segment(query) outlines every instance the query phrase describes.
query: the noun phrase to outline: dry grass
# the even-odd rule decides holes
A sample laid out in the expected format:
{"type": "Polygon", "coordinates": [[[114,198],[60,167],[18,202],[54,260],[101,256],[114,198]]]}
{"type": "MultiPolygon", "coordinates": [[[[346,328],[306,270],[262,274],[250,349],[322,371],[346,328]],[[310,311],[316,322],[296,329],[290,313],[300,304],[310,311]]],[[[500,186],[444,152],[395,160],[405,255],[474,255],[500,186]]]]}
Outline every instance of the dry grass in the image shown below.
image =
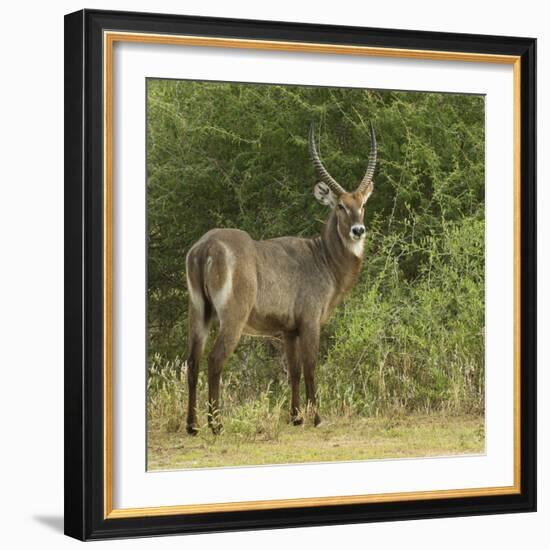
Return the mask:
{"type": "Polygon", "coordinates": [[[150,424],[148,435],[148,470],[218,467],[357,460],[424,457],[483,453],[485,448],[484,418],[480,416],[413,415],[390,418],[326,418],[318,429],[308,425],[298,427],[289,425],[281,420],[275,424],[270,424],[265,430],[261,428],[251,432],[229,425],[221,436],[215,437],[205,428],[195,437],[190,437],[180,430],[171,433],[150,424]]]}

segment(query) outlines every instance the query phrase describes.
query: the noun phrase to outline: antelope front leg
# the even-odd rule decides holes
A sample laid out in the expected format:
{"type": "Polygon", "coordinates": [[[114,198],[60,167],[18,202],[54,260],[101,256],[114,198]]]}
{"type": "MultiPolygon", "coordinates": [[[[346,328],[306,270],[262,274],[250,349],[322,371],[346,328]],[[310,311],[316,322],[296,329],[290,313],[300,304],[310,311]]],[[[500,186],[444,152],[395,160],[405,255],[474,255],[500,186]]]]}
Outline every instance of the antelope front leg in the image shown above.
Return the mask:
{"type": "Polygon", "coordinates": [[[314,426],[318,426],[321,422],[321,418],[318,412],[315,387],[315,371],[318,353],[320,332],[319,325],[313,325],[304,328],[301,332],[299,339],[301,355],[303,363],[307,410],[313,414],[313,420],[314,426]]]}
{"type": "Polygon", "coordinates": [[[291,422],[295,425],[300,425],[304,422],[300,412],[300,397],[299,393],[300,389],[301,369],[301,363],[299,359],[298,346],[298,337],[294,334],[288,333],[284,335],[284,343],[285,353],[287,360],[289,372],[289,378],[291,389],[291,401],[290,416],[291,422]]]}

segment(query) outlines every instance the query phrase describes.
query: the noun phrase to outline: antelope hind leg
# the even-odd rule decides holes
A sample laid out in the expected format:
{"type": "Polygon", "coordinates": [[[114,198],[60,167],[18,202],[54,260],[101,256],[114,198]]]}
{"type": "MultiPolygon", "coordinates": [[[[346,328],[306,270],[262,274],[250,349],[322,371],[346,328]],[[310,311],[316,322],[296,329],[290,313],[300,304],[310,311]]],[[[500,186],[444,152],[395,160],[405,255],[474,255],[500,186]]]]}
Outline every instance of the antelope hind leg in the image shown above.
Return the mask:
{"type": "Polygon", "coordinates": [[[244,323],[231,325],[231,323],[226,324],[222,322],[213,348],[208,359],[208,390],[209,394],[208,413],[208,425],[216,435],[222,432],[222,424],[220,418],[220,379],[224,364],[227,359],[235,349],[240,339],[244,325],[244,323]]]}
{"type": "Polygon", "coordinates": [[[187,362],[188,402],[186,425],[187,434],[194,435],[198,433],[196,414],[196,391],[198,379],[200,362],[208,335],[211,318],[211,308],[204,298],[201,293],[196,292],[193,287],[189,284],[190,293],[188,337],[189,341],[188,347],[189,351],[187,362]]]}

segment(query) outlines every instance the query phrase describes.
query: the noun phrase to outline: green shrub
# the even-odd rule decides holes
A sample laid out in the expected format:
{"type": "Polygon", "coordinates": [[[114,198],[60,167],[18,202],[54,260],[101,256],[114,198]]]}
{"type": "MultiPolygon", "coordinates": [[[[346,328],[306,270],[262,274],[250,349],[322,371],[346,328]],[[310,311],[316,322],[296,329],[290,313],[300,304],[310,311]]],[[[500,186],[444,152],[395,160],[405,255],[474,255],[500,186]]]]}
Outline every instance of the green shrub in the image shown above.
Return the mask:
{"type": "MultiPolygon", "coordinates": [[[[360,280],[323,329],[317,379],[319,398],[324,414],[373,415],[441,411],[452,413],[483,412],[484,400],[484,100],[481,96],[448,94],[148,80],[147,107],[148,324],[149,344],[148,406],[150,422],[162,430],[183,430],[186,394],[183,360],[186,356],[187,306],[184,259],[189,246],[212,227],[239,227],[258,239],[286,235],[313,236],[319,233],[328,213],[311,196],[315,178],[307,150],[307,134],[311,120],[320,123],[322,133],[321,154],[332,175],[348,188],[353,189],[364,173],[369,146],[368,121],[374,122],[379,142],[379,161],[375,179],[375,190],[366,212],[368,237],[360,280]]],[[[226,429],[240,432],[243,437],[275,437],[280,416],[288,407],[288,390],[280,340],[244,338],[224,369],[222,398],[226,429]]],[[[206,377],[202,373],[199,384],[200,411],[206,411],[206,377]]]]}

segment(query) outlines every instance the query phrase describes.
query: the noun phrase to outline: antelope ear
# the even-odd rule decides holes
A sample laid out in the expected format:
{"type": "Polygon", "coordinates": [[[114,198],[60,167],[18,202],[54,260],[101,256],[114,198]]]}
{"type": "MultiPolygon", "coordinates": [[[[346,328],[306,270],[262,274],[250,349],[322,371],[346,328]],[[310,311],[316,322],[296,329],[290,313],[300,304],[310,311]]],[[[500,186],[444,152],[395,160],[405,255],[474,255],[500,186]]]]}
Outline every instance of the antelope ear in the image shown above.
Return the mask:
{"type": "Polygon", "coordinates": [[[330,189],[326,184],[322,182],[318,182],[314,188],[314,196],[321,204],[329,206],[333,209],[336,205],[336,198],[330,189]]]}
{"type": "Polygon", "coordinates": [[[363,204],[365,204],[370,197],[373,191],[374,187],[374,183],[371,181],[363,193],[363,204]]]}

